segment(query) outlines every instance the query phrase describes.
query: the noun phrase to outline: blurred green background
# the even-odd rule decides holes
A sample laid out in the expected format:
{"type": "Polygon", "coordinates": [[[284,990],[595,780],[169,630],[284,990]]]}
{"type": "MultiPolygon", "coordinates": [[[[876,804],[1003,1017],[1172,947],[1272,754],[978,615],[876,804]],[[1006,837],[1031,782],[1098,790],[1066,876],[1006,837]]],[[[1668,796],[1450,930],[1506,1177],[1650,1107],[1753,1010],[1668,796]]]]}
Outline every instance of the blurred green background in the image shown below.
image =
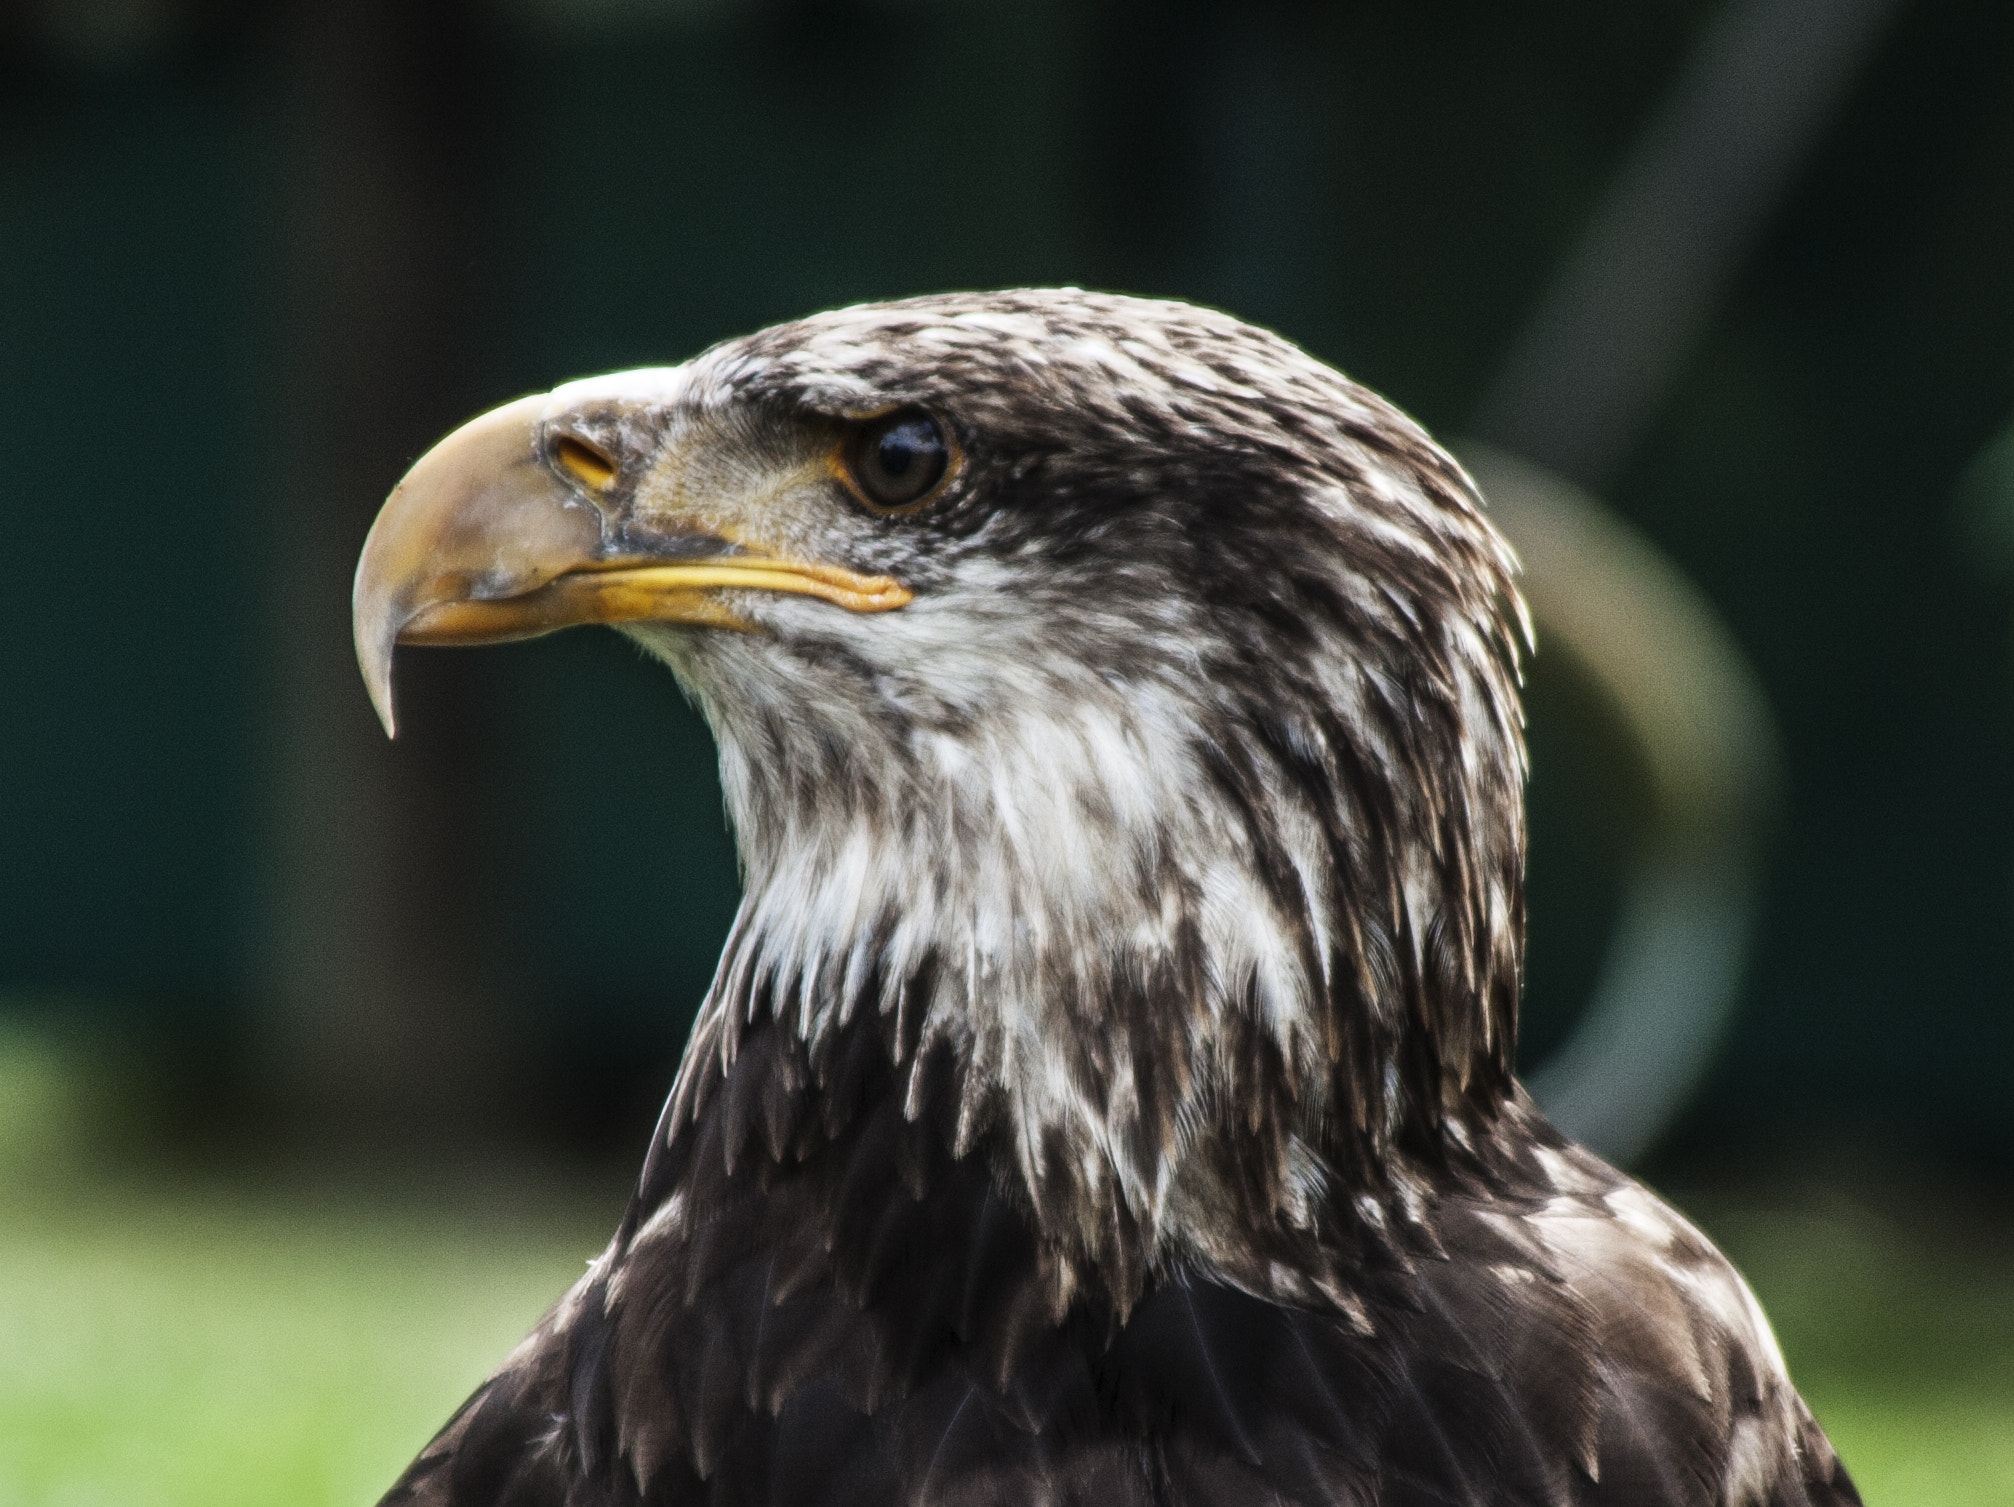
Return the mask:
{"type": "MultiPolygon", "coordinates": [[[[382,741],[349,657],[348,576],[374,508],[413,456],[469,412],[583,372],[681,359],[711,341],[833,303],[959,287],[1068,282],[1208,301],[1280,329],[1453,437],[1481,431],[1585,483],[1692,581],[1752,666],[1774,718],[1782,766],[1740,995],[1704,1079],[1644,1164],[1750,1271],[1816,1408],[1875,1504],[2014,1501],[2014,780],[2014,9],[2000,0],[1533,0],[1359,4],[994,0],[54,0],[0,10],[0,403],[13,455],[0,483],[0,1306],[0,1504],[368,1501],[606,1238],[737,898],[708,739],[667,678],[608,633],[401,659],[402,739],[382,741]],[[1629,290],[1693,289],[1653,361],[1601,379],[1638,397],[1599,447],[1517,430],[1501,395],[1577,254],[1629,290]],[[1627,202],[1695,74],[1743,14],[1789,28],[1712,108],[1732,155],[1768,138],[1768,101],[1830,65],[1775,173],[1715,179],[1709,152],[1668,232],[1601,264],[1604,207],[1627,202]]],[[[1564,659],[1535,665],[1529,1062],[1566,1036],[1602,968],[1645,798],[1626,732],[1564,659]]]]}

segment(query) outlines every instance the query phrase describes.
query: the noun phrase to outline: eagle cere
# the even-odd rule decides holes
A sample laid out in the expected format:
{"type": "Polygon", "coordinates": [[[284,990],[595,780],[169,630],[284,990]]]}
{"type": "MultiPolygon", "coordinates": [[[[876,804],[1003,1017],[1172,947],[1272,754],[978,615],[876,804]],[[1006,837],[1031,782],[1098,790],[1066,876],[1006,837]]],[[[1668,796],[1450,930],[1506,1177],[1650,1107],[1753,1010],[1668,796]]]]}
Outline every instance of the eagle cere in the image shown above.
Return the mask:
{"type": "Polygon", "coordinates": [[[607,1251],[416,1460],[386,1500],[434,1504],[863,1503],[1835,1504],[1859,1501],[1737,1273],[1682,1217],[1547,1125],[1511,1074],[1523,922],[1522,614],[1511,556],[1462,470],[1402,413],[1273,334],[1189,305],[1056,289],[922,298],[831,312],[720,345],[685,364],[578,381],[477,418],[420,460],[388,501],[363,551],[355,597],[359,660],[389,731],[394,644],[490,642],[589,621],[614,623],[669,666],[713,726],[746,892],[627,1212],[607,1251]]]}

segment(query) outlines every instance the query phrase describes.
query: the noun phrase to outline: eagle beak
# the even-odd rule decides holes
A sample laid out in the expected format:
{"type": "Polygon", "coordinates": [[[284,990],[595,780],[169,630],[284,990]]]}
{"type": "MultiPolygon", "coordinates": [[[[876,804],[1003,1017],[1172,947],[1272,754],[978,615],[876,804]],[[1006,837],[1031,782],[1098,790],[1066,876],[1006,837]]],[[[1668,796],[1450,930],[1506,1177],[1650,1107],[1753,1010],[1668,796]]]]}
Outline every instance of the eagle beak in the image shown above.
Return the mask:
{"type": "Polygon", "coordinates": [[[695,520],[687,530],[675,519],[654,518],[640,545],[632,539],[615,489],[623,462],[575,435],[550,394],[507,404],[462,426],[422,456],[388,497],[364,544],[352,593],[355,646],[367,689],[388,735],[395,735],[391,664],[395,644],[469,645],[532,637],[576,624],[662,621],[751,630],[721,590],[755,589],[815,596],[860,613],[905,606],[912,594],[886,576],[863,576],[839,566],[780,558],[695,520]]]}

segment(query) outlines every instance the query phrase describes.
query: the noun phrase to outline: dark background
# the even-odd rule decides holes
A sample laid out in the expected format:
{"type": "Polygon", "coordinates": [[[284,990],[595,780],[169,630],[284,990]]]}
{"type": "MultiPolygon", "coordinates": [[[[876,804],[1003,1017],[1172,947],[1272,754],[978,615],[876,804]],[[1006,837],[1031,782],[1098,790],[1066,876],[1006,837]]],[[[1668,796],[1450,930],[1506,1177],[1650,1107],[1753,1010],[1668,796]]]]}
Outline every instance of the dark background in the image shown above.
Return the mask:
{"type": "MultiPolygon", "coordinates": [[[[17,9],[0,26],[0,561],[0,1011],[126,1044],[162,1103],[192,1124],[282,1126],[407,1144],[497,1131],[634,1148],[670,1075],[736,897],[708,739],[669,679],[609,633],[577,632],[503,650],[401,656],[402,739],[384,744],[349,657],[348,575],[375,507],[414,455],[468,413],[576,374],[681,359],[711,341],[834,303],[961,287],[1067,282],[1202,300],[1276,327],[1457,438],[1716,10],[1700,3],[1081,4],[370,0],[328,7],[125,0],[17,9]]],[[[1756,950],[1733,1028],[1664,1157],[1727,1157],[1790,1143],[1866,1145],[2003,1175],[2014,1170],[2014,811],[2006,531],[1988,447],[2014,414],[2014,9],[1998,0],[1903,2],[1787,177],[1625,452],[1589,481],[1702,588],[1755,666],[1777,717],[1785,768],[1756,950]]],[[[1541,656],[1536,689],[1530,1048],[1557,1040],[1595,975],[1631,830],[1628,758],[1541,656]]]]}

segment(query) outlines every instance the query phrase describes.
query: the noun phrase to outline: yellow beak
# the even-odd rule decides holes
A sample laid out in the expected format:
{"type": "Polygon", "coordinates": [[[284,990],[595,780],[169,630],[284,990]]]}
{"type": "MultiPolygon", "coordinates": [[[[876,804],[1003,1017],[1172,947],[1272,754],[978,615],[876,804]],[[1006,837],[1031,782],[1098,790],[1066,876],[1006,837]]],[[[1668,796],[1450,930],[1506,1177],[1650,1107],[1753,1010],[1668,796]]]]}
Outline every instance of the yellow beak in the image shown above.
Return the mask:
{"type": "Polygon", "coordinates": [[[722,588],[750,588],[815,596],[860,613],[905,606],[912,594],[889,577],[861,575],[838,566],[778,558],[701,532],[684,538],[676,559],[623,545],[595,488],[614,474],[583,465],[569,481],[546,450],[548,395],[538,395],[497,408],[454,431],[420,459],[391,493],[369,533],[359,562],[352,599],[355,644],[365,683],[388,734],[393,734],[392,661],[395,644],[481,644],[530,637],[577,624],[656,620],[743,629],[751,627],[719,594],[722,588]]]}

